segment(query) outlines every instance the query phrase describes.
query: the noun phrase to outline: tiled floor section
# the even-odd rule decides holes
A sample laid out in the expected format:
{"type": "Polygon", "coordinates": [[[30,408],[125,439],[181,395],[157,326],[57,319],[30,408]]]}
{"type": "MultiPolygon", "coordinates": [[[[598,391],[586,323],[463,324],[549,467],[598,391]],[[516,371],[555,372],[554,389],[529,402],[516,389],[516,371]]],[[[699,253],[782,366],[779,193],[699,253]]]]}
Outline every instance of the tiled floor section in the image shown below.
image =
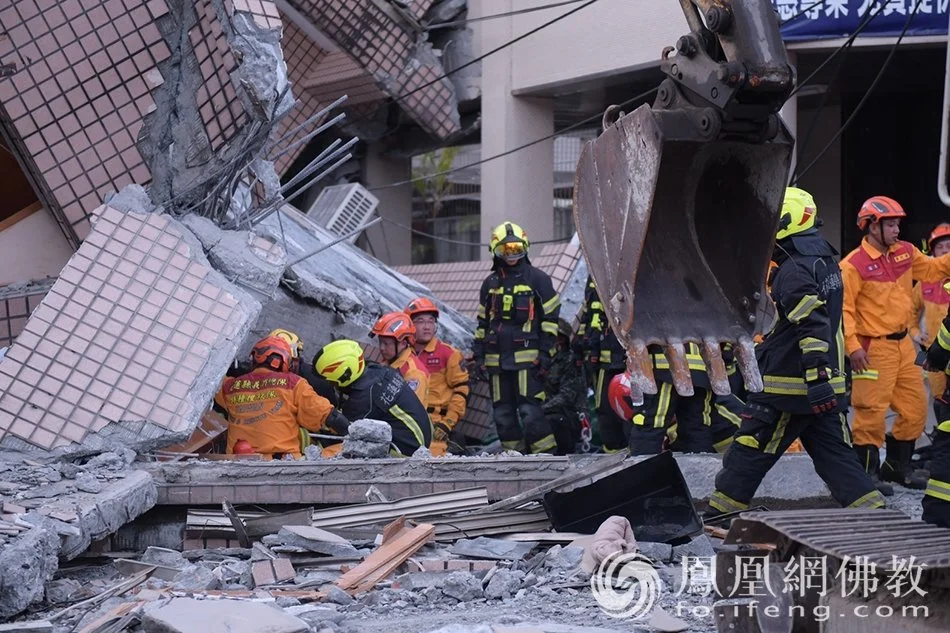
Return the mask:
{"type": "Polygon", "coordinates": [[[48,292],[53,283],[52,279],[51,281],[33,284],[24,289],[0,289],[0,348],[8,347],[20,333],[26,325],[30,314],[37,307],[48,292]]]}
{"type": "Polygon", "coordinates": [[[247,118],[230,76],[237,64],[217,16],[211,0],[198,0],[195,4],[199,22],[190,30],[189,35],[203,80],[197,91],[197,106],[213,149],[216,151],[233,136],[245,123],[247,118]]]}
{"type": "Polygon", "coordinates": [[[97,2],[18,0],[0,3],[0,28],[8,36],[0,39],[0,58],[17,60],[18,70],[10,80],[0,81],[0,102],[11,120],[14,129],[59,207],[52,210],[76,233],[68,239],[83,239],[89,231],[88,211],[97,207],[109,190],[118,190],[132,182],[146,184],[151,177],[135,144],[143,117],[154,106],[150,91],[162,82],[155,66],[170,55],[154,21],[169,11],[164,0],[105,0],[97,2]]]}
{"type": "Polygon", "coordinates": [[[234,11],[242,11],[250,13],[257,24],[263,28],[281,28],[281,22],[280,14],[274,2],[267,0],[226,0],[225,4],[230,15],[233,15],[234,11]]]}
{"type": "Polygon", "coordinates": [[[192,260],[189,246],[165,216],[128,214],[101,206],[92,232],[68,263],[0,365],[0,441],[9,433],[45,450],[80,441],[118,420],[144,420],[172,432],[183,431],[190,417],[196,419],[186,398],[212,350],[244,321],[243,309],[232,295],[206,280],[210,269],[192,260]]]}
{"type": "Polygon", "coordinates": [[[344,52],[340,51],[329,54],[309,70],[303,86],[308,92],[320,101],[330,103],[343,95],[347,96],[347,105],[352,105],[383,100],[387,96],[377,88],[375,78],[344,52]]]}
{"type": "MultiPolygon", "coordinates": [[[[306,34],[290,21],[284,18],[282,45],[294,96],[297,100],[295,107],[282,120],[276,137],[280,138],[288,132],[301,124],[321,109],[321,102],[302,87],[309,71],[328,54],[308,38],[306,34]]],[[[278,174],[283,174],[305,147],[305,143],[280,157],[274,165],[278,174]]],[[[308,126],[288,138],[281,146],[287,146],[308,133],[312,128],[308,126]]],[[[319,120],[313,124],[319,126],[319,120]]]]}
{"type": "Polygon", "coordinates": [[[287,0],[290,4],[332,39],[380,82],[387,86],[387,93],[396,98],[400,98],[399,105],[419,125],[438,138],[445,138],[459,131],[460,127],[453,87],[449,79],[438,79],[443,73],[441,66],[425,66],[412,59],[415,48],[415,36],[407,27],[391,18],[370,0],[287,0]]]}

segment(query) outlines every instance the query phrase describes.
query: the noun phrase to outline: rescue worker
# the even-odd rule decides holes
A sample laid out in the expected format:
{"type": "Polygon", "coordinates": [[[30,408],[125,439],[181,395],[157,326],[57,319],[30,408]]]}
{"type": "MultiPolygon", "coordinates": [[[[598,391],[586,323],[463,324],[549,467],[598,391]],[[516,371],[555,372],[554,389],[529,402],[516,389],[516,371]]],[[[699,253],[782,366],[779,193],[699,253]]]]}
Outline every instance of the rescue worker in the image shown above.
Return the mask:
{"type": "MultiPolygon", "coordinates": [[[[660,453],[666,444],[673,450],[690,453],[724,451],[738,427],[739,417],[743,404],[735,392],[724,396],[714,395],[699,347],[694,342],[686,345],[686,356],[694,389],[693,396],[681,396],[675,391],[669,362],[659,346],[650,346],[654,376],[658,389],[657,394],[645,394],[642,405],[636,408],[628,440],[632,455],[651,455],[660,453]]],[[[722,356],[732,383],[736,383],[737,367],[731,348],[723,344],[722,356]]]]}
{"type": "Polygon", "coordinates": [[[409,315],[403,312],[391,312],[380,317],[371,329],[371,336],[378,337],[378,345],[385,364],[399,371],[423,405],[427,407],[429,386],[427,370],[415,353],[414,348],[416,330],[409,315]]]}
{"type": "MultiPolygon", "coordinates": [[[[410,302],[405,310],[412,320],[416,330],[415,339],[415,353],[428,374],[428,402],[427,411],[433,426],[433,439],[429,450],[434,456],[445,455],[455,427],[465,414],[469,392],[469,374],[462,366],[462,353],[439,339],[436,335],[440,313],[436,305],[429,298],[419,297],[410,302]]],[[[463,452],[464,440],[456,433],[452,441],[454,452],[463,452]]]]}
{"type": "Polygon", "coordinates": [[[765,390],[748,393],[740,427],[731,446],[726,451],[705,516],[746,510],[762,479],[798,436],[836,501],[845,507],[882,508],[885,500],[851,449],[845,412],[847,408],[845,365],[841,334],[843,293],[842,280],[834,248],[817,233],[817,208],[810,193],[790,186],[786,191],[773,256],[778,266],[770,291],[779,317],[773,329],[755,349],[765,390]]]}
{"type": "Polygon", "coordinates": [[[301,458],[299,428],[317,432],[336,430],[345,433],[347,421],[344,415],[339,413],[328,400],[318,395],[308,383],[299,376],[291,372],[292,351],[284,338],[266,337],[254,345],[251,352],[252,371],[237,377],[226,377],[215,397],[215,402],[226,411],[229,422],[226,452],[233,454],[236,443],[243,440],[257,453],[264,455],[266,459],[301,458]]]}
{"type": "MultiPolygon", "coordinates": [[[[308,366],[304,364],[302,360],[304,348],[303,340],[295,333],[282,328],[278,328],[271,331],[268,336],[280,338],[286,341],[290,347],[292,354],[290,369],[292,373],[299,375],[307,381],[317,394],[327,399],[335,407],[337,403],[332,386],[324,379],[313,372],[312,365],[308,366]]],[[[339,435],[339,439],[319,438],[317,442],[322,448],[322,455],[327,458],[331,457],[339,453],[342,448],[342,442],[345,429],[339,435]]],[[[310,432],[306,429],[300,428],[300,449],[303,454],[307,447],[312,445],[313,441],[310,432]]]]}
{"type": "MultiPolygon", "coordinates": [[[[913,316],[909,329],[911,339],[925,350],[929,349],[935,340],[950,304],[950,294],[944,287],[944,280],[937,282],[922,282],[914,285],[913,306],[913,316]]],[[[937,226],[931,233],[928,239],[928,251],[934,258],[950,253],[950,224],[945,223],[937,226]]],[[[946,387],[946,374],[942,371],[930,371],[925,375],[929,384],[931,395],[934,399],[934,410],[937,411],[937,399],[942,396],[946,387]]]]}
{"type": "MultiPolygon", "coordinates": [[[[932,437],[933,441],[931,449],[930,474],[922,504],[923,509],[922,520],[940,527],[950,528],[950,392],[945,388],[944,392],[936,396],[935,405],[937,424],[932,437]]],[[[938,330],[934,341],[928,349],[925,367],[932,372],[941,371],[945,375],[950,372],[950,310],[948,310],[938,330]]],[[[950,283],[945,283],[943,290],[950,292],[950,283]]]]}
{"type": "Polygon", "coordinates": [[[432,437],[431,423],[421,402],[397,370],[380,364],[365,361],[362,347],[354,340],[340,339],[324,346],[314,358],[314,370],[333,384],[341,392],[341,405],[343,413],[349,420],[373,419],[387,422],[392,427],[392,444],[391,453],[395,456],[410,456],[420,447],[428,447],[432,437]]]}
{"type": "Polygon", "coordinates": [[[880,467],[880,479],[920,490],[926,487],[926,478],[913,473],[911,460],[916,441],[923,431],[927,412],[927,402],[922,369],[916,364],[917,350],[906,329],[912,317],[912,281],[939,281],[950,274],[950,254],[930,259],[908,242],[899,240],[900,222],[907,214],[898,202],[885,196],[875,196],[865,201],[858,212],[857,225],[866,234],[860,246],[845,257],[840,263],[844,284],[844,325],[845,349],[850,358],[853,373],[852,402],[854,408],[853,431],[855,449],[868,472],[877,475],[880,447],[886,443],[886,460],[880,467]],[[892,433],[885,435],[885,415],[890,406],[897,414],[892,433]]]}
{"type": "Polygon", "coordinates": [[[492,272],[481,285],[473,347],[473,361],[478,370],[489,374],[493,401],[493,415],[499,438],[506,449],[532,453],[548,453],[556,450],[556,441],[541,406],[545,398],[544,381],[553,361],[560,304],[560,300],[548,275],[530,264],[528,257],[529,243],[525,230],[513,222],[505,222],[492,229],[489,248],[493,256],[492,272]]]}
{"type": "Polygon", "coordinates": [[[572,328],[564,319],[560,319],[556,347],[557,351],[545,382],[545,399],[542,408],[555,436],[558,455],[573,453],[581,438],[581,416],[585,414],[587,409],[587,387],[581,365],[576,362],[571,348],[572,328]]]}
{"type": "Polygon", "coordinates": [[[612,379],[626,370],[626,351],[610,327],[606,313],[597,291],[593,278],[588,276],[581,325],[579,332],[583,338],[581,349],[586,361],[594,393],[594,407],[596,411],[602,445],[605,453],[613,453],[627,448],[630,431],[630,420],[619,417],[610,403],[608,392],[612,379]]]}

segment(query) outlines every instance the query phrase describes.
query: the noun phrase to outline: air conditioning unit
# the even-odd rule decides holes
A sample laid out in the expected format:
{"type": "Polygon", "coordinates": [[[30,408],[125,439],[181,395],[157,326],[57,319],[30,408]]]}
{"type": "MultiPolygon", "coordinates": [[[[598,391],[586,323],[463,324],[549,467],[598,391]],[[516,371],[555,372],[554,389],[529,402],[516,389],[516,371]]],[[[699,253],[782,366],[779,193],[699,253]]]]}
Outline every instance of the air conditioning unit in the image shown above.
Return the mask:
{"type": "Polygon", "coordinates": [[[315,223],[326,228],[332,233],[341,237],[352,232],[349,242],[354,243],[360,234],[359,229],[369,222],[380,201],[359,183],[342,184],[325,187],[306,214],[315,223]]]}

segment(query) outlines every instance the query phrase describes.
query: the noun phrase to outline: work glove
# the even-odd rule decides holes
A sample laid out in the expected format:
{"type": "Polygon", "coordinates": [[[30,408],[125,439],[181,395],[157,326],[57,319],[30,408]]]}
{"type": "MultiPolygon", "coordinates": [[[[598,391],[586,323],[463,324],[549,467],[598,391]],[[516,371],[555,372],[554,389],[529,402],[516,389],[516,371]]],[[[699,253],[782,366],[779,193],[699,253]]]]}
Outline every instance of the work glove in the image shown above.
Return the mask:
{"type": "Polygon", "coordinates": [[[342,436],[347,434],[349,425],[349,421],[341,412],[336,409],[333,409],[325,421],[325,426],[335,433],[342,436]]]}
{"type": "Polygon", "coordinates": [[[441,422],[438,422],[433,425],[433,439],[436,441],[447,442],[450,434],[451,430],[447,425],[441,422]]]}
{"type": "Polygon", "coordinates": [[[829,377],[826,369],[819,370],[817,379],[806,382],[807,390],[807,396],[813,412],[816,414],[831,411],[837,407],[837,397],[829,381],[829,377]]]}

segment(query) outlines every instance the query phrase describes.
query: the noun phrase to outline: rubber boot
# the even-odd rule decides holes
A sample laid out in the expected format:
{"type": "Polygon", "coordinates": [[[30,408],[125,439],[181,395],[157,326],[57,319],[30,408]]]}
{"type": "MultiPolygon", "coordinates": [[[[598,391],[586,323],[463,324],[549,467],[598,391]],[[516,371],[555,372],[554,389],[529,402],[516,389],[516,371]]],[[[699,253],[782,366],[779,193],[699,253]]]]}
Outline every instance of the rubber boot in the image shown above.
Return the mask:
{"type": "Polygon", "coordinates": [[[899,484],[907,488],[923,490],[927,488],[927,478],[913,474],[911,466],[911,459],[915,446],[915,440],[896,440],[890,433],[886,437],[886,458],[881,467],[881,479],[899,484]]]}
{"type": "Polygon", "coordinates": [[[855,445],[854,448],[860,463],[865,470],[869,475],[877,490],[884,496],[892,496],[894,493],[893,487],[887,482],[881,481],[880,474],[880,464],[879,449],[873,445],[855,445]]]}

